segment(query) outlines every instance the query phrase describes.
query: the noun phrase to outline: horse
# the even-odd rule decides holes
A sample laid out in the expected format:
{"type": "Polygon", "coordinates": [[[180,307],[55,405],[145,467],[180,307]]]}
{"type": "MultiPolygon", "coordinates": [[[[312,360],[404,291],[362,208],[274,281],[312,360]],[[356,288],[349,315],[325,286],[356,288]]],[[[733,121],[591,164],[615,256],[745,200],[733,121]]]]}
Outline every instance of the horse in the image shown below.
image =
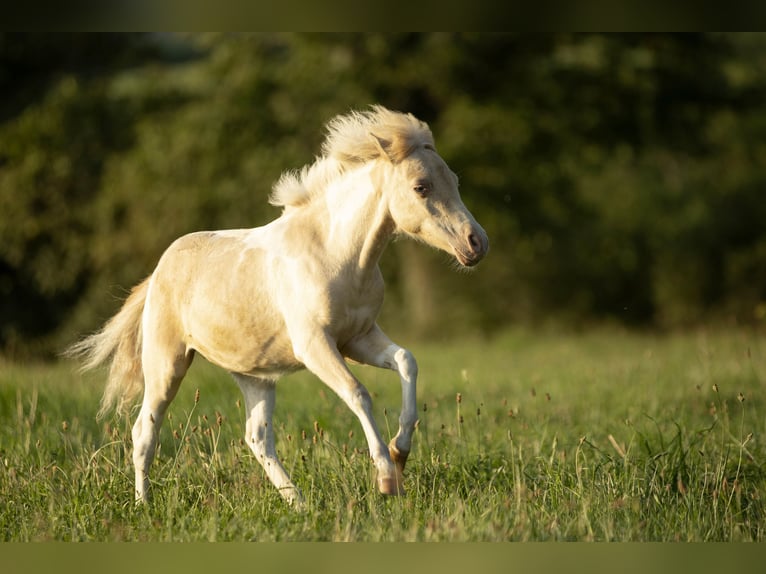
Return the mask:
{"type": "Polygon", "coordinates": [[[246,442],[280,494],[290,505],[303,505],[303,497],[277,457],[272,419],[277,381],[283,375],[306,368],[336,393],[360,421],[375,468],[377,489],[385,495],[404,495],[403,474],[417,420],[416,395],[417,363],[412,353],[389,339],[376,322],[384,298],[384,282],[378,263],[383,251],[395,235],[409,236],[451,254],[462,268],[475,266],[488,253],[488,236],[460,199],[458,179],[437,152],[429,126],[412,115],[377,106],[336,116],[326,124],[321,156],[301,169],[283,173],[272,189],[268,202],[283,209],[279,217],[259,228],[193,232],[174,240],[161,256],[152,274],[132,289],[118,312],[98,331],[69,347],[66,355],[82,360],[84,371],[106,363],[109,369],[98,416],[114,410],[124,414],[143,390],[143,397],[132,431],[136,500],[141,503],[149,498],[149,473],[164,416],[197,352],[232,374],[243,393],[246,407],[246,442]],[[349,368],[348,362],[397,371],[401,382],[402,404],[397,433],[387,446],[373,417],[370,394],[349,368]]]}

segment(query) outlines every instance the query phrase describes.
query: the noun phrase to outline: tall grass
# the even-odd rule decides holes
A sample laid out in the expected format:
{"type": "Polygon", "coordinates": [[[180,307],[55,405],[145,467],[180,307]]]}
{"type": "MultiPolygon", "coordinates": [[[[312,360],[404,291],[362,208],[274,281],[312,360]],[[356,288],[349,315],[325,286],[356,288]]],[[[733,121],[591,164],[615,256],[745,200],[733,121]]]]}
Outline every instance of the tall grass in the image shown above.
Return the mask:
{"type": "MultiPolygon", "coordinates": [[[[235,540],[463,541],[508,540],[766,540],[766,505],[764,375],[766,344],[757,333],[716,331],[662,337],[602,331],[577,335],[507,333],[494,339],[412,345],[420,364],[419,399],[420,419],[406,473],[407,497],[385,498],[375,492],[373,471],[359,424],[336,396],[307,372],[280,381],[275,419],[280,457],[307,499],[307,509],[298,513],[287,508],[244,444],[244,415],[239,392],[227,374],[201,361],[191,369],[163,427],[157,459],[152,470],[153,502],[142,507],[132,503],[133,473],[130,458],[130,421],[116,419],[95,422],[102,375],[78,376],[74,365],[24,366],[0,363],[0,537],[4,540],[235,540]]],[[[354,367],[372,394],[379,423],[386,437],[396,433],[400,393],[397,377],[393,373],[354,367]]]]}

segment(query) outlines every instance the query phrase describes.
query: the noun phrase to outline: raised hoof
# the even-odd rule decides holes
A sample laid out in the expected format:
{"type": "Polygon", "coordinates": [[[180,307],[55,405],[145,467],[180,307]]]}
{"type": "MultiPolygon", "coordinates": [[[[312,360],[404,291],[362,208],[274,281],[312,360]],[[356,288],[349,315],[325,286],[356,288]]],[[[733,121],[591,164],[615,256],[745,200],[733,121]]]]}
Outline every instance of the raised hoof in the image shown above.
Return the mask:
{"type": "Polygon", "coordinates": [[[399,473],[403,473],[404,469],[409,453],[409,452],[400,452],[392,442],[389,446],[389,451],[392,462],[395,464],[397,469],[399,473]]]}

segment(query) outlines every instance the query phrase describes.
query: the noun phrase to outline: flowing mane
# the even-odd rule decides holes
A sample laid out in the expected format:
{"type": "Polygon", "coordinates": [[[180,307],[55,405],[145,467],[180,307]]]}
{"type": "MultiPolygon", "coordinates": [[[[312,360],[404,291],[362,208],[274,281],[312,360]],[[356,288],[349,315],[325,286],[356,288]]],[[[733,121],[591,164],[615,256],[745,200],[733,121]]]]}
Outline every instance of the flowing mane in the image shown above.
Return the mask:
{"type": "Polygon", "coordinates": [[[312,164],[297,170],[285,172],[274,186],[269,201],[274,206],[293,207],[304,204],[326,187],[328,183],[348,170],[385,155],[396,163],[404,159],[418,146],[424,145],[434,148],[433,138],[428,125],[409,114],[392,111],[376,104],[368,111],[360,112],[356,111],[336,117],[326,124],[327,135],[322,145],[322,155],[312,164]]]}

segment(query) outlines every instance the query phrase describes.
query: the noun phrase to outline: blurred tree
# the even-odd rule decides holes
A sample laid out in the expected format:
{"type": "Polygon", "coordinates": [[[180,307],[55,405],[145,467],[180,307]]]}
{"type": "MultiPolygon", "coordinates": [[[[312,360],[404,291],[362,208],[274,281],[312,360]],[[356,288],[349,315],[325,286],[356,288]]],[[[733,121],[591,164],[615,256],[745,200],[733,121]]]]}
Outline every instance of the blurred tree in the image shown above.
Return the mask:
{"type": "Polygon", "coordinates": [[[464,201],[489,232],[492,249],[486,261],[471,274],[454,274],[444,255],[397,241],[382,261],[392,304],[384,307],[383,323],[423,335],[498,328],[510,321],[616,321],[633,325],[680,326],[716,317],[757,324],[766,314],[766,203],[761,199],[766,178],[766,41],[763,35],[581,35],[441,34],[151,34],[0,34],[0,349],[9,354],[50,353],[105,320],[115,310],[124,291],[152,270],[160,254],[176,236],[198,229],[261,225],[279,214],[265,200],[280,172],[312,162],[323,137],[322,126],[334,115],[375,103],[411,112],[430,123],[440,152],[461,178],[464,201]]]}
{"type": "Polygon", "coordinates": [[[6,349],[34,347],[64,322],[71,307],[80,299],[91,271],[87,261],[93,222],[90,202],[99,195],[105,157],[109,152],[130,145],[130,135],[125,129],[124,116],[104,96],[100,72],[125,63],[135,45],[129,37],[54,35],[50,36],[3,34],[0,38],[0,84],[4,95],[0,109],[0,117],[11,117],[0,126],[0,279],[0,345],[6,349]],[[75,71],[92,78],[87,89],[75,71]]]}

